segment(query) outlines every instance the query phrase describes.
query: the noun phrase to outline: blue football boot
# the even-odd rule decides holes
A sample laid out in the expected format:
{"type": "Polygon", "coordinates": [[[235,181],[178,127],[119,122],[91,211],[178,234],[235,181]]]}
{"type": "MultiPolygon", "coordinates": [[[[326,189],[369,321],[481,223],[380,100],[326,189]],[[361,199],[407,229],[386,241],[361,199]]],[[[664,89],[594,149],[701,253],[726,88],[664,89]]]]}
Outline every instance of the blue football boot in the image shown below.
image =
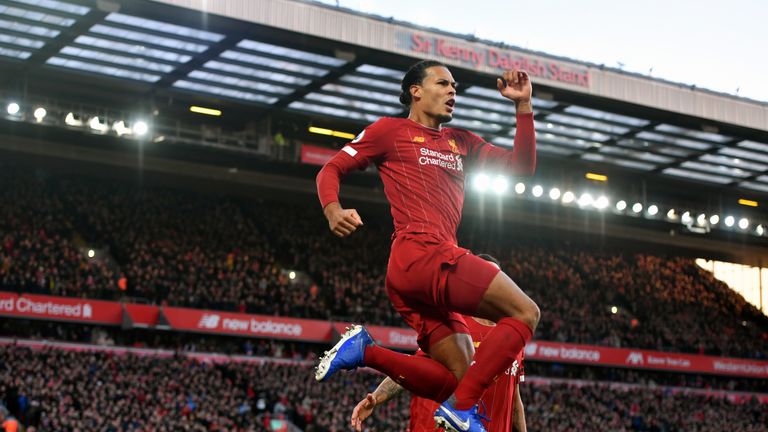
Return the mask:
{"type": "Polygon", "coordinates": [[[436,423],[436,427],[442,427],[444,430],[454,432],[487,432],[481,421],[482,420],[490,421],[488,418],[478,413],[478,406],[476,405],[467,410],[459,410],[452,406],[449,401],[444,401],[435,412],[434,417],[436,423]]]}
{"type": "Polygon", "coordinates": [[[346,331],[336,345],[330,350],[325,352],[321,358],[319,364],[316,369],[315,377],[317,381],[324,381],[340,370],[353,370],[359,367],[363,366],[364,353],[367,346],[373,344],[373,340],[365,328],[360,325],[355,325],[346,331]]]}

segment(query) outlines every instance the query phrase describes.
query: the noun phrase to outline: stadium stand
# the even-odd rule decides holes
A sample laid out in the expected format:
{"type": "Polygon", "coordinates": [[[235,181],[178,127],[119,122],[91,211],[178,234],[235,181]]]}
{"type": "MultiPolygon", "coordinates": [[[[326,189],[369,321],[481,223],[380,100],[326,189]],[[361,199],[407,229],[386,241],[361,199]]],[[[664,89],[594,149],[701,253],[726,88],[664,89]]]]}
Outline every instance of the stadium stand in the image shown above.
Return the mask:
{"type": "MultiPolygon", "coordinates": [[[[345,320],[373,324],[403,325],[391,307],[382,287],[387,256],[389,227],[373,217],[355,241],[342,241],[332,238],[320,218],[307,217],[299,205],[270,201],[256,203],[228,197],[214,197],[172,189],[149,187],[140,189],[117,182],[97,182],[81,177],[52,177],[18,168],[3,170],[3,221],[0,281],[4,290],[84,297],[116,299],[125,296],[153,303],[286,316],[345,320]],[[109,253],[109,259],[88,259],[75,243],[96,245],[109,253]],[[311,283],[290,281],[285,269],[303,271],[311,277],[311,283]],[[126,278],[126,291],[119,289],[120,278],[126,278]],[[25,196],[24,205],[13,206],[25,196]]],[[[693,258],[634,253],[554,241],[507,238],[473,233],[462,236],[473,250],[498,256],[506,270],[537,302],[546,305],[536,337],[543,340],[752,358],[766,358],[765,343],[768,339],[768,319],[736,293],[695,264],[693,258]]]]}

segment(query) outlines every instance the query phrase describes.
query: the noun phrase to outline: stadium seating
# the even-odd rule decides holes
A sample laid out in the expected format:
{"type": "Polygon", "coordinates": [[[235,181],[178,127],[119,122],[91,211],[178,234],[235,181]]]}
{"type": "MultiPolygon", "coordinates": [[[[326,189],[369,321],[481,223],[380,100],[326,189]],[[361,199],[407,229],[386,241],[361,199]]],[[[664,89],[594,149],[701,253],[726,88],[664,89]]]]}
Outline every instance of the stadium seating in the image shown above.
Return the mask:
{"type": "MultiPolygon", "coordinates": [[[[383,288],[390,230],[384,214],[368,216],[366,226],[351,239],[337,239],[329,233],[314,199],[294,204],[271,201],[252,202],[241,199],[152,187],[139,188],[114,181],[94,181],[88,178],[44,175],[36,171],[6,166],[0,175],[0,264],[0,289],[82,297],[111,298],[130,297],[153,303],[310,318],[331,318],[375,324],[402,325],[402,319],[392,310],[383,288]],[[85,245],[107,251],[109,259],[88,259],[80,250],[85,245]],[[304,271],[314,282],[290,281],[285,269],[304,271]]],[[[536,337],[545,340],[756,358],[766,358],[767,318],[690,259],[646,253],[627,254],[606,248],[599,250],[554,240],[532,241],[480,233],[462,236],[462,243],[476,251],[497,255],[509,275],[541,306],[543,316],[536,337]]]]}
{"type": "MultiPolygon", "coordinates": [[[[183,357],[155,357],[53,349],[34,349],[4,345],[0,349],[0,394],[9,410],[31,430],[101,430],[114,431],[147,430],[267,431],[271,419],[287,419],[303,430],[337,432],[348,430],[348,417],[358,400],[375,387],[380,376],[364,372],[344,375],[321,385],[314,380],[311,365],[296,363],[205,362],[183,357]]],[[[755,400],[733,404],[727,399],[675,392],[660,388],[636,388],[595,384],[580,385],[557,382],[521,385],[529,429],[553,431],[589,430],[634,431],[673,431],[678,430],[756,432],[768,424],[768,411],[755,400]]],[[[368,431],[405,431],[408,417],[408,395],[379,408],[368,424],[368,431]]]]}

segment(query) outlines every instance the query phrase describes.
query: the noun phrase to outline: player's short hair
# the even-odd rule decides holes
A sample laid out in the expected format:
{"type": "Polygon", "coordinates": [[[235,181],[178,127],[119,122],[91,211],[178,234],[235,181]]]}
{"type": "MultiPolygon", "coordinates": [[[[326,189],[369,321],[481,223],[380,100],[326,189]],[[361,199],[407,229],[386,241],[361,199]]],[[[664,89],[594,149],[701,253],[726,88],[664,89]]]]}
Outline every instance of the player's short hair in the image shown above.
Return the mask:
{"type": "Polygon", "coordinates": [[[493,263],[496,264],[497,267],[501,268],[501,266],[500,261],[496,258],[488,254],[478,254],[477,256],[480,258],[493,263]]]}
{"type": "Polygon", "coordinates": [[[407,107],[410,107],[412,102],[412,96],[410,92],[410,86],[421,84],[427,74],[426,69],[437,66],[446,67],[443,63],[435,60],[422,60],[411,66],[404,76],[401,82],[401,93],[399,97],[400,103],[407,107]]]}

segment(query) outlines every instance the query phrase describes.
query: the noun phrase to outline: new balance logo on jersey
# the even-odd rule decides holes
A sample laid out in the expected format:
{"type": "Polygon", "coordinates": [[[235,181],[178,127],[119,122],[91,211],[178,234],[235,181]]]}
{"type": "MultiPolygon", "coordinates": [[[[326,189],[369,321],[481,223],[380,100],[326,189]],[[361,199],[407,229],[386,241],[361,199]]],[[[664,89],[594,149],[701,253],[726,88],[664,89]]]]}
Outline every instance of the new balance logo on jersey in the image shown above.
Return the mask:
{"type": "Polygon", "coordinates": [[[635,365],[640,365],[644,364],[644,357],[643,353],[639,352],[631,352],[628,356],[625,361],[626,364],[635,365]]]}
{"type": "Polygon", "coordinates": [[[220,316],[216,314],[204,314],[200,320],[197,326],[199,328],[213,329],[217,328],[220,320],[220,316]]]}

